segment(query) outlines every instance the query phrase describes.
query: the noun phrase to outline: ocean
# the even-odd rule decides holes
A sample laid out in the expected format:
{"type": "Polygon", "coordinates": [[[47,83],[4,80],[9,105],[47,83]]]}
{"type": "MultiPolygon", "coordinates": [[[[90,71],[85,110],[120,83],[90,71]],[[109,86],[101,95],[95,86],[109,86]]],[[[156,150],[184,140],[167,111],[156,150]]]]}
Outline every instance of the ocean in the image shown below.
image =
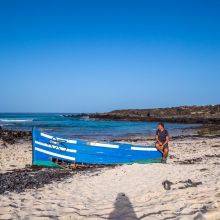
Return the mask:
{"type": "MultiPolygon", "coordinates": [[[[139,122],[117,121],[109,121],[88,119],[87,117],[79,117],[75,113],[76,117],[71,118],[65,117],[60,113],[0,113],[0,125],[2,128],[18,130],[32,130],[33,127],[39,128],[50,132],[64,137],[84,139],[91,140],[110,140],[128,137],[137,137],[149,135],[154,135],[156,130],[157,122],[139,122]]],[[[180,124],[164,123],[169,132],[173,135],[178,134],[181,130],[197,125],[187,124],[180,124]]]]}

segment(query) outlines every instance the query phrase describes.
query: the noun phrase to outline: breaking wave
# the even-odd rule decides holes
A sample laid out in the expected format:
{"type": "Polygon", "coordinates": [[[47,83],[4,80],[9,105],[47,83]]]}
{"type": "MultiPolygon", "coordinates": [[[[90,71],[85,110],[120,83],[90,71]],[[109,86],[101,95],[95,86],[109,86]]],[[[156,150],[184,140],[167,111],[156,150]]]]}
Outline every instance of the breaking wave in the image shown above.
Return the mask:
{"type": "Polygon", "coordinates": [[[10,123],[8,122],[17,123],[31,122],[34,120],[32,119],[0,119],[0,122],[7,122],[10,123]]]}

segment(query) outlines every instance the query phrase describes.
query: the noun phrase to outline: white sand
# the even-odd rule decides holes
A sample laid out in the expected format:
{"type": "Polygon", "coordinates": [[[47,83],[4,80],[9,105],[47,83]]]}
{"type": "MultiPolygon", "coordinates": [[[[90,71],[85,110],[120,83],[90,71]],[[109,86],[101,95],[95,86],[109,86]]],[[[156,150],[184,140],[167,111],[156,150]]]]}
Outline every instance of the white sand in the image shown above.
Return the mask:
{"type": "MultiPolygon", "coordinates": [[[[39,189],[31,189],[21,193],[7,193],[0,196],[0,219],[5,219],[9,218],[18,219],[83,219],[87,218],[92,219],[182,219],[220,219],[220,164],[219,157],[207,157],[206,155],[220,155],[220,138],[206,139],[193,139],[175,140],[171,147],[171,151],[177,158],[169,160],[167,164],[148,164],[144,165],[138,164],[120,166],[112,169],[106,168],[99,173],[81,174],[77,174],[61,182],[56,182],[45,186],[39,189]],[[189,179],[195,182],[201,181],[203,183],[195,187],[183,188],[187,184],[181,182],[189,179]],[[202,158],[194,164],[178,164],[177,162],[194,158],[202,158]],[[166,180],[173,182],[170,190],[165,190],[161,183],[166,180]],[[219,145],[219,147],[212,147],[215,145],[219,145]],[[207,208],[208,212],[204,213],[207,208]]],[[[20,168],[31,162],[31,148],[30,143],[20,144],[21,145],[11,146],[4,149],[0,148],[0,164],[1,172],[5,172],[6,170],[15,169],[15,165],[20,168]]]]}
{"type": "Polygon", "coordinates": [[[3,173],[10,170],[24,168],[26,164],[29,165],[32,163],[32,147],[31,142],[23,142],[13,145],[5,144],[8,146],[4,146],[2,141],[0,141],[0,173],[3,173]]]}

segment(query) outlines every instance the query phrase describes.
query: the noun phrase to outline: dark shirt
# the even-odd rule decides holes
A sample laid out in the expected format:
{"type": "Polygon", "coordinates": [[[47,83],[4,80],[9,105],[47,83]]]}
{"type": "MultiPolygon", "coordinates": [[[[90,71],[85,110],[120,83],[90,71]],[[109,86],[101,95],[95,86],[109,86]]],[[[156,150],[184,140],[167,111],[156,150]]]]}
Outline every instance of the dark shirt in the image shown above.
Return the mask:
{"type": "Polygon", "coordinates": [[[168,131],[164,129],[165,130],[161,131],[158,129],[156,132],[157,137],[158,135],[158,140],[163,143],[166,141],[166,137],[169,136],[168,131]]]}

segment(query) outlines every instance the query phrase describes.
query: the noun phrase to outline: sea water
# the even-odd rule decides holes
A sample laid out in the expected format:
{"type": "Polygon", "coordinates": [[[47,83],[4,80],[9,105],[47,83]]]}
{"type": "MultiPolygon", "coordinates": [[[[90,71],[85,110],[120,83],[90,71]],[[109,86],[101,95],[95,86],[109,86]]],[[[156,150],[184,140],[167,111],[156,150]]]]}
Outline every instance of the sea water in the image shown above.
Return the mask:
{"type": "MultiPolygon", "coordinates": [[[[0,126],[7,129],[26,130],[30,130],[34,127],[42,129],[64,137],[84,139],[99,140],[111,140],[119,138],[130,137],[137,137],[149,135],[154,135],[156,130],[157,122],[139,122],[117,121],[96,120],[85,117],[79,117],[75,113],[76,117],[65,117],[60,113],[0,113],[0,126]]],[[[166,127],[172,135],[173,134],[178,133],[180,130],[191,127],[196,125],[187,124],[169,123],[165,123],[166,127]]]]}

